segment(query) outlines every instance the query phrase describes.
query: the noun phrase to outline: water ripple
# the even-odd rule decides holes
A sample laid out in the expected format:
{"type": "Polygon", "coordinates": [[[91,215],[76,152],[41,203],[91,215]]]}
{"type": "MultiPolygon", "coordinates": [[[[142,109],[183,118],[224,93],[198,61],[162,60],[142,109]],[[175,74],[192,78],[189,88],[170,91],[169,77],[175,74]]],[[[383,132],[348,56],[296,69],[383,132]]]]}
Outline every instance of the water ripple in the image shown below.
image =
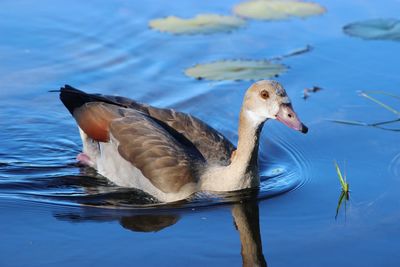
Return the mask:
{"type": "Polygon", "coordinates": [[[400,178],[400,153],[393,157],[393,158],[390,163],[388,167],[390,173],[392,173],[396,178],[400,178]]]}
{"type": "Polygon", "coordinates": [[[105,178],[97,174],[93,169],[80,167],[74,163],[70,153],[66,156],[62,154],[71,149],[70,142],[60,142],[52,160],[47,158],[49,164],[43,164],[47,161],[40,156],[29,158],[30,162],[24,162],[20,160],[2,160],[0,167],[0,197],[5,198],[25,200],[34,202],[73,206],[81,205],[108,208],[132,208],[137,209],[183,207],[188,208],[217,205],[236,202],[256,195],[260,199],[270,198],[301,187],[306,181],[303,176],[307,171],[307,165],[303,155],[299,149],[285,140],[278,138],[272,142],[268,142],[262,145],[273,155],[267,158],[262,152],[260,159],[261,181],[259,189],[242,190],[235,192],[217,193],[199,192],[193,195],[190,199],[170,204],[157,203],[157,200],[142,191],[130,188],[123,188],[113,185],[105,178]]]}

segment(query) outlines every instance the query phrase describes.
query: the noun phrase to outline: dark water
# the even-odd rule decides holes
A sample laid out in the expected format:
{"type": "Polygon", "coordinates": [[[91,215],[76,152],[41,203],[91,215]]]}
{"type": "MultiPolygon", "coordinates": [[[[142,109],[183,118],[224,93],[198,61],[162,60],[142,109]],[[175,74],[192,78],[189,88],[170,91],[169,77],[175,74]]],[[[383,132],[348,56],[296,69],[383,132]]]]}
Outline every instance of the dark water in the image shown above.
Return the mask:
{"type": "MultiPolygon", "coordinates": [[[[0,227],[1,231],[0,266],[188,266],[240,266],[244,263],[250,266],[266,261],[269,266],[399,266],[400,210],[400,157],[399,132],[331,123],[328,119],[346,119],[374,122],[394,119],[393,114],[357,94],[357,90],[383,90],[399,95],[400,43],[387,41],[366,41],[345,36],[340,28],[347,23],[363,19],[398,16],[400,1],[319,1],[329,10],[325,15],[304,20],[269,22],[249,21],[246,27],[230,34],[187,36],[173,36],[149,30],[147,24],[150,19],[171,15],[188,17],[200,13],[229,14],[234,1],[95,1],[88,3],[80,1],[4,1],[0,2],[0,141],[0,227]],[[153,203],[152,199],[134,190],[115,187],[90,169],[80,168],[75,164],[75,156],[80,150],[80,139],[74,122],[55,94],[46,92],[68,83],[91,92],[123,95],[161,107],[171,107],[191,113],[204,120],[235,142],[238,113],[244,92],[251,82],[211,82],[194,80],[184,76],[183,70],[197,63],[229,58],[263,59],[281,55],[305,45],[313,45],[314,51],[284,60],[291,70],[276,79],[284,84],[300,117],[310,128],[309,135],[303,136],[275,122],[268,122],[263,130],[260,152],[262,183],[260,190],[220,195],[198,195],[186,202],[165,206],[153,203]],[[350,201],[343,204],[335,221],[335,213],[341,188],[333,165],[334,160],[345,166],[351,190],[350,201]],[[305,101],[301,98],[303,89],[314,86],[325,88],[305,101]]],[[[379,98],[398,107],[399,103],[388,97],[379,98]]]]}

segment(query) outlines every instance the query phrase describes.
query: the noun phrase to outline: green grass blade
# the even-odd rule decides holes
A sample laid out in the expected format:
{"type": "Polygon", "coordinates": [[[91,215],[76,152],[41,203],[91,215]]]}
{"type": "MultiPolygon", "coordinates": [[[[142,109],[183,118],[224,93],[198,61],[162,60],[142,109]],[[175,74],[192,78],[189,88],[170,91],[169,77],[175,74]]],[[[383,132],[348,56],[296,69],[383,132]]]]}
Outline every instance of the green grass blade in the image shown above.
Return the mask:
{"type": "Polygon", "coordinates": [[[380,94],[389,96],[395,98],[400,99],[400,96],[390,93],[380,90],[367,90],[362,92],[365,92],[363,93],[372,94],[380,94]]]}
{"type": "Polygon", "coordinates": [[[343,191],[342,191],[338,201],[338,205],[337,205],[335,218],[336,220],[338,215],[343,199],[345,199],[345,197],[346,193],[343,191]]]}
{"type": "Polygon", "coordinates": [[[335,162],[336,171],[339,178],[339,180],[341,184],[343,191],[345,191],[346,185],[346,184],[343,178],[339,167],[337,163],[335,162]]]}
{"type": "Polygon", "coordinates": [[[360,95],[374,102],[384,108],[393,113],[397,115],[400,115],[400,112],[395,109],[392,107],[384,103],[373,97],[369,95],[364,92],[361,92],[360,95]]]}

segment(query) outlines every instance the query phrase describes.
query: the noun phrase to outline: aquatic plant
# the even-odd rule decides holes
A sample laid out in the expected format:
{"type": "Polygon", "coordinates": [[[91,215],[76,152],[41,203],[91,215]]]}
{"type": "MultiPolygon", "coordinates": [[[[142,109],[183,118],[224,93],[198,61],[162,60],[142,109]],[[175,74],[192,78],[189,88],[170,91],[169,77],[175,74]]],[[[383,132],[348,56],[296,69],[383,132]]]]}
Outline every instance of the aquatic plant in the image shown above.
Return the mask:
{"type": "Polygon", "coordinates": [[[208,63],[198,64],[185,70],[185,75],[198,79],[204,79],[217,81],[224,80],[253,80],[276,77],[282,73],[286,72],[289,68],[285,65],[277,62],[285,58],[305,53],[312,50],[311,46],[308,45],[302,48],[294,50],[287,54],[263,60],[255,60],[233,59],[221,60],[208,63]]]}
{"type": "Polygon", "coordinates": [[[326,12],[326,9],[322,6],[316,3],[309,2],[295,1],[289,0],[285,1],[279,0],[256,0],[254,1],[250,1],[244,2],[239,4],[234,7],[234,13],[240,16],[247,18],[263,20],[279,20],[286,19],[290,17],[297,17],[304,18],[316,15],[320,15],[326,12]]]}
{"type": "Polygon", "coordinates": [[[351,23],[344,26],[343,30],[347,35],[360,38],[367,40],[385,40],[400,41],[400,20],[397,19],[385,18],[381,19],[373,19],[351,23]]]}
{"type": "Polygon", "coordinates": [[[236,29],[245,25],[245,20],[235,16],[225,16],[214,14],[200,14],[194,17],[186,19],[173,16],[169,16],[165,18],[156,19],[149,21],[149,26],[153,29],[163,32],[166,32],[174,34],[209,34],[219,32],[228,32],[236,29]]]}
{"type": "Polygon", "coordinates": [[[343,191],[341,191],[341,193],[339,197],[338,202],[336,209],[335,219],[337,219],[341,206],[343,202],[344,199],[345,201],[345,216],[346,214],[347,206],[347,202],[349,199],[349,194],[347,194],[343,191]]]}
{"type": "Polygon", "coordinates": [[[268,78],[275,77],[284,72],[287,71],[287,67],[285,65],[267,60],[224,60],[208,63],[202,64],[198,64],[188,69],[185,71],[185,75],[199,79],[216,80],[254,80],[262,78],[268,78]]]}
{"type": "Polygon", "coordinates": [[[340,208],[344,199],[345,199],[345,207],[346,205],[346,201],[350,200],[349,199],[349,185],[347,182],[346,175],[342,175],[342,173],[338,164],[336,163],[338,162],[334,162],[337,175],[341,185],[342,191],[341,189],[341,194],[340,194],[336,210],[335,220],[337,218],[340,208]]]}
{"type": "Polygon", "coordinates": [[[335,166],[338,177],[342,188],[342,191],[346,193],[347,195],[349,192],[349,185],[346,180],[346,176],[343,176],[339,167],[337,163],[338,162],[335,162],[335,166]]]}
{"type": "Polygon", "coordinates": [[[360,91],[359,95],[372,101],[380,106],[385,109],[396,115],[396,119],[387,120],[373,123],[369,123],[360,121],[352,120],[337,120],[339,119],[331,120],[330,121],[337,123],[350,125],[372,127],[391,131],[400,131],[400,128],[388,128],[384,125],[392,124],[395,123],[400,122],[400,111],[379,100],[376,98],[371,96],[371,94],[379,94],[389,96],[393,98],[400,99],[400,96],[390,93],[384,91],[380,91],[376,90],[377,91],[360,91]]]}
{"type": "Polygon", "coordinates": [[[376,93],[383,94],[396,98],[400,99],[400,97],[396,95],[392,94],[382,91],[361,91],[360,94],[360,96],[362,96],[374,102],[382,107],[399,116],[400,116],[400,112],[399,111],[371,96],[369,94],[373,93],[378,94],[376,93]]]}

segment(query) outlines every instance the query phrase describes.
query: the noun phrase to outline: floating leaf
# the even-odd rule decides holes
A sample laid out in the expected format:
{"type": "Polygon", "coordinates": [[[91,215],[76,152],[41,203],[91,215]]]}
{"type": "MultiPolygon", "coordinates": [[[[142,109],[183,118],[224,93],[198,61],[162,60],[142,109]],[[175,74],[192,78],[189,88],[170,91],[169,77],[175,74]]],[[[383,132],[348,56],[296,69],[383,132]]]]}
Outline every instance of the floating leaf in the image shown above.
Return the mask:
{"type": "Polygon", "coordinates": [[[318,4],[309,2],[294,1],[270,0],[256,0],[239,4],[234,7],[234,11],[237,15],[248,18],[264,20],[276,20],[285,19],[292,16],[297,17],[303,18],[315,15],[319,15],[325,13],[325,8],[318,4]]]}
{"type": "Polygon", "coordinates": [[[218,32],[227,32],[233,30],[242,26],[245,24],[245,20],[234,16],[224,16],[213,14],[200,14],[193,18],[185,19],[173,16],[166,17],[166,18],[151,20],[149,24],[151,28],[158,30],[162,32],[167,32],[175,34],[208,34],[218,32]]]}
{"type": "Polygon", "coordinates": [[[186,70],[185,73],[188,76],[193,77],[198,79],[219,80],[255,80],[265,78],[270,78],[275,77],[280,74],[286,71],[287,67],[282,64],[276,63],[266,60],[227,60],[223,61],[218,61],[210,63],[204,64],[198,64],[193,67],[186,70]]]}
{"type": "Polygon", "coordinates": [[[372,40],[391,40],[400,41],[400,20],[394,19],[374,19],[370,20],[361,21],[349,24],[343,27],[343,31],[347,34],[351,36],[358,37],[363,39],[372,40]]]}

